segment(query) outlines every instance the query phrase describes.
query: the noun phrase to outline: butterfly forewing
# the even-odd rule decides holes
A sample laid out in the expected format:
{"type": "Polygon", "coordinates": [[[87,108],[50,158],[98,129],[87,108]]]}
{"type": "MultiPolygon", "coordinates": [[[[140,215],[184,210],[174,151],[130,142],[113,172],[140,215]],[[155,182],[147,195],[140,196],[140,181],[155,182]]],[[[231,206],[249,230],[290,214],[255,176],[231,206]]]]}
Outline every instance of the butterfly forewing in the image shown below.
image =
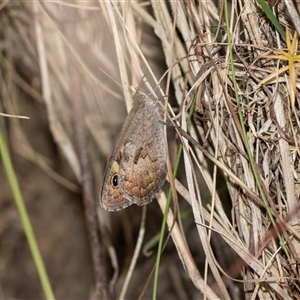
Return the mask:
{"type": "Polygon", "coordinates": [[[155,100],[148,96],[143,92],[138,90],[134,97],[134,104],[133,108],[126,119],[107,167],[101,192],[100,199],[100,203],[102,207],[110,211],[114,211],[122,209],[134,203],[138,205],[143,205],[149,203],[158,192],[162,186],[166,178],[166,148],[163,128],[163,124],[160,120],[155,100]]]}

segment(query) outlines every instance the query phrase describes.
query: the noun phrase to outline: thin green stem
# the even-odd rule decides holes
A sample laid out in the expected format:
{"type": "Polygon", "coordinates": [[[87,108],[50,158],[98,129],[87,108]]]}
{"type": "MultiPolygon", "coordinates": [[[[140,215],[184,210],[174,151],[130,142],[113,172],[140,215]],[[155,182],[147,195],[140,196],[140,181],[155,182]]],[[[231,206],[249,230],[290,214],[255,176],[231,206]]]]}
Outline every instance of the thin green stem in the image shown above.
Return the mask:
{"type": "MultiPolygon", "coordinates": [[[[154,277],[153,291],[152,295],[152,299],[155,300],[157,295],[158,282],[159,272],[160,263],[162,252],[164,238],[167,224],[167,218],[171,201],[172,197],[172,191],[173,190],[169,189],[166,206],[162,223],[161,228],[157,254],[156,261],[154,277]]],[[[175,178],[177,174],[180,162],[182,156],[183,148],[182,144],[180,144],[176,158],[174,166],[173,174],[173,178],[175,178]]],[[[196,97],[195,97],[192,104],[188,115],[187,122],[187,126],[189,127],[193,113],[195,109],[196,99],[196,97]]]]}
{"type": "Polygon", "coordinates": [[[242,108],[239,96],[238,90],[238,86],[236,78],[234,62],[233,53],[233,48],[231,35],[230,28],[230,24],[228,11],[227,0],[224,1],[225,18],[228,40],[229,53],[231,72],[232,70],[232,80],[234,88],[235,94],[235,99],[237,104],[238,110],[238,114],[242,131],[244,144],[246,149],[252,171],[255,179],[256,185],[262,198],[269,217],[271,222],[274,227],[281,244],[287,256],[290,257],[285,245],[284,241],[278,230],[276,225],[276,221],[273,215],[266,196],[264,192],[258,170],[251,151],[249,141],[247,137],[247,132],[245,126],[245,121],[243,115],[242,108]]]}
{"type": "Polygon", "coordinates": [[[2,158],[7,175],[14,197],[24,229],[30,248],[37,270],[40,278],[45,295],[47,299],[55,299],[44,265],[34,234],[27,211],[24,202],[19,186],[17,178],[13,168],[9,153],[6,145],[3,133],[0,127],[0,154],[2,158]]]}

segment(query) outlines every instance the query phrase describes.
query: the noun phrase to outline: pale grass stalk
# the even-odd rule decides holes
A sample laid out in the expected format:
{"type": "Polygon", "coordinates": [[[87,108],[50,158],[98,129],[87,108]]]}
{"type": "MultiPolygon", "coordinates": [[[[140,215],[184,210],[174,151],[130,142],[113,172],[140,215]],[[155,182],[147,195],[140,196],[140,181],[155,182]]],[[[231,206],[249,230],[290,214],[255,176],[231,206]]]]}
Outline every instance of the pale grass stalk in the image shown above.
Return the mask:
{"type": "Polygon", "coordinates": [[[120,73],[121,78],[121,82],[123,86],[123,91],[127,108],[128,112],[132,106],[131,97],[131,95],[129,91],[129,86],[130,86],[127,72],[126,68],[124,54],[125,56],[122,46],[119,34],[119,31],[116,22],[114,12],[114,7],[110,1],[106,1],[105,3],[111,27],[113,34],[114,42],[115,44],[117,57],[118,61],[118,65],[120,73]]]}
{"type": "MultiPolygon", "coordinates": [[[[49,22],[48,27],[50,23],[52,25],[55,30],[55,34],[57,34],[62,40],[64,45],[66,45],[71,52],[75,57],[84,72],[88,77],[90,79],[102,88],[113,94],[115,93],[112,90],[107,88],[107,85],[103,84],[94,74],[86,64],[83,60],[78,52],[69,42],[56,24],[51,18],[48,13],[43,7],[42,5],[39,5],[39,8],[41,11],[47,18],[46,18],[49,22]]],[[[63,79],[62,84],[64,81],[63,79]]]]}
{"type": "MultiPolygon", "coordinates": [[[[185,168],[187,179],[188,188],[191,198],[192,207],[194,216],[196,222],[202,223],[202,214],[201,210],[202,206],[200,205],[201,199],[199,191],[196,197],[196,190],[198,190],[194,185],[194,181],[192,168],[189,157],[188,152],[185,150],[188,149],[188,142],[185,140],[182,141],[185,143],[184,154],[185,168]]],[[[223,296],[224,296],[224,299],[231,299],[228,293],[220,275],[213,261],[212,256],[212,252],[211,247],[208,240],[206,230],[201,227],[197,227],[198,233],[205,253],[212,272],[215,278],[223,296]]],[[[182,118],[182,128],[186,130],[185,114],[183,111],[182,118]]]]}
{"type": "Polygon", "coordinates": [[[0,65],[9,71],[11,77],[18,86],[22,89],[29,95],[34,99],[41,103],[43,100],[41,94],[30,86],[26,81],[21,78],[14,69],[12,65],[9,62],[3,55],[4,54],[0,53],[0,65]]]}
{"type": "Polygon", "coordinates": [[[78,181],[81,182],[81,174],[79,161],[77,155],[70,139],[60,121],[56,113],[53,102],[51,86],[49,77],[49,73],[46,54],[45,50],[44,35],[40,21],[37,17],[42,6],[37,2],[33,3],[33,8],[35,16],[35,29],[40,69],[41,73],[42,85],[42,92],[44,101],[47,108],[48,117],[49,121],[49,125],[52,132],[54,138],[60,147],[63,153],[66,157],[78,181]]]}
{"type": "MultiPolygon", "coordinates": [[[[209,288],[203,280],[195,264],[190,252],[188,248],[186,248],[185,237],[184,239],[178,225],[170,208],[169,210],[167,222],[169,229],[172,227],[171,235],[178,252],[180,258],[191,280],[194,284],[208,299],[215,300],[219,299],[219,298],[214,291],[209,288]]],[[[158,198],[158,202],[160,206],[162,211],[165,211],[165,207],[166,201],[165,195],[161,192],[158,198]]]]}
{"type": "Polygon", "coordinates": [[[141,250],[142,244],[144,240],[145,230],[146,230],[145,225],[147,208],[145,205],[142,210],[142,215],[140,225],[139,233],[136,244],[135,248],[131,261],[125,280],[120,293],[119,299],[125,299],[125,296],[128,289],[129,284],[137,262],[137,260],[141,250]]]}

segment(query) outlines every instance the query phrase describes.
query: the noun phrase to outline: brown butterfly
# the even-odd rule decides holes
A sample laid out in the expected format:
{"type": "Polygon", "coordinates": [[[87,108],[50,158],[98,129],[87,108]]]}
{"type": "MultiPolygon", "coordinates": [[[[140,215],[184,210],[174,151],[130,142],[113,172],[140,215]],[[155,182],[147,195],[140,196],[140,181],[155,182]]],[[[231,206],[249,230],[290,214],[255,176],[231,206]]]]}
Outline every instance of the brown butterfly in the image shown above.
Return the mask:
{"type": "Polygon", "coordinates": [[[159,191],[164,183],[167,175],[166,165],[167,151],[164,135],[163,124],[161,120],[162,115],[159,111],[156,100],[141,90],[137,90],[133,98],[133,107],[127,117],[121,131],[116,144],[109,161],[105,173],[100,198],[100,203],[103,208],[109,211],[117,211],[125,208],[133,204],[141,206],[150,203],[159,191]]]}

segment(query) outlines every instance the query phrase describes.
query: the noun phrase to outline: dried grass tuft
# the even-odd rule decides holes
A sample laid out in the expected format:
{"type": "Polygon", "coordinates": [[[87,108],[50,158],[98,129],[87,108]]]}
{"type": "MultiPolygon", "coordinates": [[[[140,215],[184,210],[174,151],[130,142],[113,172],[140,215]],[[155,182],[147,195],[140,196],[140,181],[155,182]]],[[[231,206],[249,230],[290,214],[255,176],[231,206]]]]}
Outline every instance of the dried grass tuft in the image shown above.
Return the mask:
{"type": "MultiPolygon", "coordinates": [[[[72,75],[68,71],[69,56],[73,55],[80,74],[80,83],[84,105],[85,123],[89,132],[88,141],[89,155],[96,184],[95,193],[97,198],[105,163],[126,112],[121,104],[125,98],[128,110],[131,104],[130,85],[138,86],[144,77],[148,90],[156,88],[157,96],[169,95],[164,106],[175,127],[182,127],[176,131],[183,146],[184,169],[175,185],[177,191],[191,206],[197,240],[186,240],[187,233],[170,210],[167,222],[180,259],[193,285],[210,299],[216,299],[218,294],[223,299],[238,299],[242,293],[248,299],[295,299],[300,295],[298,286],[300,241],[299,237],[299,95],[298,56],[293,56],[299,45],[295,32],[300,30],[288,15],[298,15],[296,10],[285,3],[276,4],[273,8],[280,23],[286,28],[286,38],[280,36],[257,3],[243,0],[231,3],[227,12],[227,3],[207,1],[196,4],[190,1],[115,2],[111,1],[63,3],[41,2],[7,5],[7,19],[1,19],[2,25],[10,18],[16,23],[10,41],[14,42],[13,36],[18,38],[18,52],[11,51],[11,57],[0,56],[0,66],[20,88],[31,95],[35,101],[44,101],[47,107],[50,128],[56,141],[80,183],[82,179],[76,147],[76,139],[72,123],[72,75]],[[39,68],[43,96],[17,76],[9,61],[20,60],[32,70],[39,68]],[[195,254],[188,249],[195,243],[202,246],[205,256],[204,273],[195,262],[195,254]],[[218,244],[233,252],[236,259],[228,269],[221,264],[223,253],[218,254],[218,244]],[[291,50],[288,68],[285,60],[278,59],[276,49],[291,50]],[[192,102],[196,101],[192,124],[187,128],[186,121],[192,102]],[[230,200],[219,192],[224,179],[230,200]],[[210,205],[205,205],[202,197],[208,193],[211,197],[210,205]],[[234,292],[238,283],[242,283],[238,293],[234,292]],[[70,41],[67,37],[71,30],[74,39],[70,41]],[[203,193],[203,185],[210,191],[203,193]],[[25,15],[21,13],[21,8],[27,11],[25,15]],[[29,11],[34,20],[28,19],[29,11]],[[116,81],[123,87],[117,87],[116,81]]],[[[100,226],[110,226],[114,216],[100,212],[100,226]]],[[[19,114],[9,101],[4,103],[7,113],[19,114]]],[[[169,140],[170,153],[177,153],[176,141],[169,140]]],[[[164,194],[158,199],[163,212],[167,201],[164,194]]],[[[7,85],[0,89],[3,100],[9,93],[7,85]]],[[[1,78],[0,82],[5,85],[5,79],[1,78]]]]}

